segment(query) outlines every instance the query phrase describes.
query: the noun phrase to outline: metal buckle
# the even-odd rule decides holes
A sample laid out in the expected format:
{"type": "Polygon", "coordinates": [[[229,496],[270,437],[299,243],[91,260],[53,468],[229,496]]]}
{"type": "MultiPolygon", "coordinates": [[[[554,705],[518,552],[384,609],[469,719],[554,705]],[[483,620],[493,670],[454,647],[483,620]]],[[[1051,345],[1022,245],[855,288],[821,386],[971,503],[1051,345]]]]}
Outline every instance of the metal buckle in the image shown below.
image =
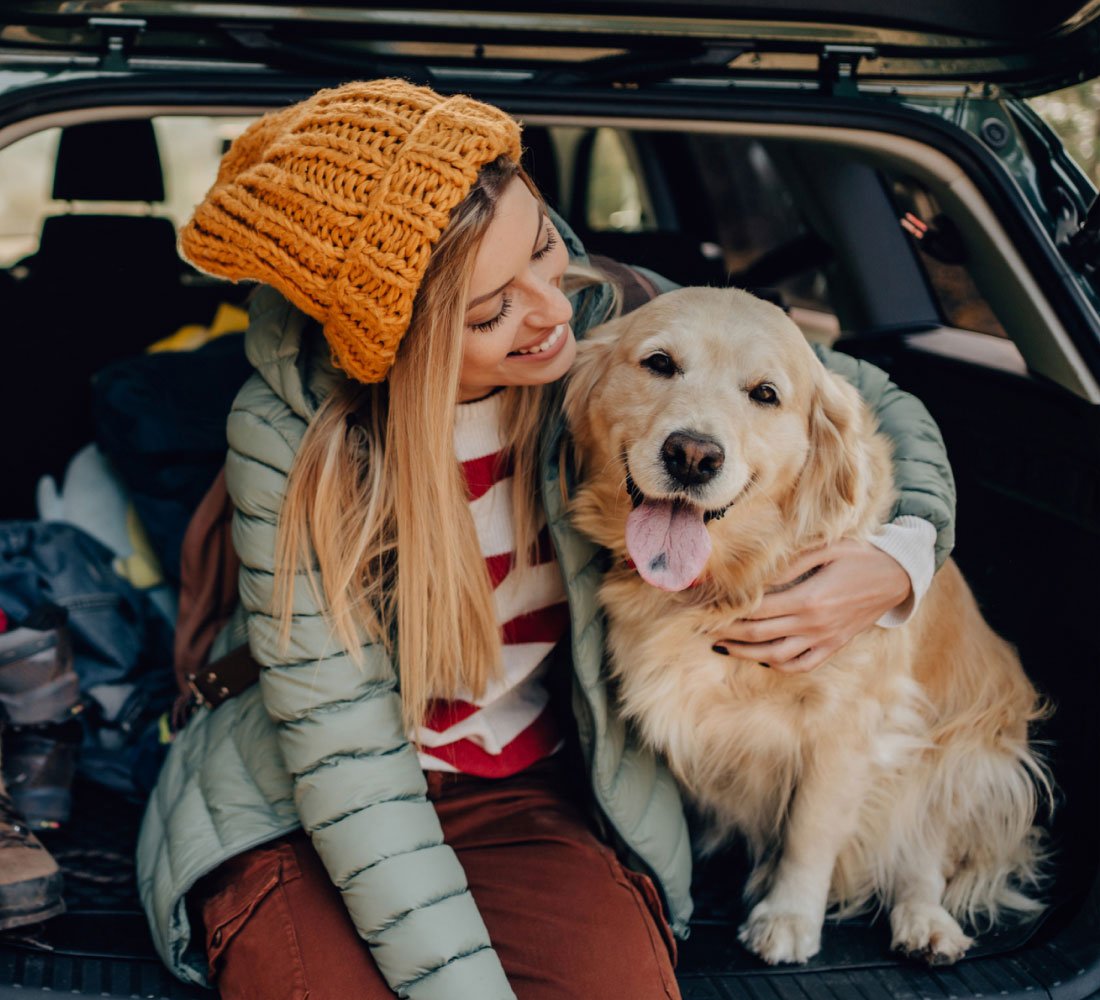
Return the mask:
{"type": "Polygon", "coordinates": [[[196,683],[196,674],[190,672],[186,678],[187,686],[191,693],[197,705],[201,707],[210,708],[214,707],[208,700],[196,683]]]}

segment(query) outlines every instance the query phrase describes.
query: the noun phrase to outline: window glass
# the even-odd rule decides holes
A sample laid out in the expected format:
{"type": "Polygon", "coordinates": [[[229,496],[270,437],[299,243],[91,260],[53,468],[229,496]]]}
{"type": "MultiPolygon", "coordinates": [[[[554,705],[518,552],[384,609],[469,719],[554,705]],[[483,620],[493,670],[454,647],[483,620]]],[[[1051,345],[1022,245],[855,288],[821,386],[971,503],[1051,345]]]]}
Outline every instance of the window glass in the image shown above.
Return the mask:
{"type": "Polygon", "coordinates": [[[189,116],[165,116],[154,119],[153,124],[158,143],[165,185],[164,203],[89,201],[57,201],[51,197],[55,163],[61,130],[55,127],[23,138],[0,151],[0,267],[10,267],[37,250],[43,221],[49,216],[73,212],[87,214],[164,214],[173,220],[177,228],[186,221],[215,178],[221,156],[231,141],[254,119],[189,116]]]}
{"type": "Polygon", "coordinates": [[[830,344],[839,336],[839,326],[830,297],[826,269],[831,253],[805,221],[789,185],[780,170],[775,151],[759,140],[733,135],[694,134],[686,137],[690,159],[699,166],[700,195],[712,210],[715,227],[714,237],[732,283],[775,299],[784,305],[809,339],[830,344]]]}
{"type": "Polygon", "coordinates": [[[594,130],[586,204],[586,223],[594,231],[643,232],[655,229],[652,211],[642,175],[632,151],[629,136],[615,129],[603,127],[594,130]]]}
{"type": "Polygon", "coordinates": [[[1032,98],[1028,102],[1033,108],[1057,134],[1074,160],[1089,174],[1095,184],[1100,185],[1100,79],[1095,79],[1063,90],[1032,98]]]}
{"type": "Polygon", "coordinates": [[[216,177],[218,164],[231,142],[255,119],[248,117],[163,116],[154,119],[153,124],[161,157],[166,199],[157,211],[172,218],[178,228],[188,220],[194,208],[202,199],[216,177]]]}
{"type": "Polygon", "coordinates": [[[43,219],[50,213],[53,170],[61,129],[53,128],[25,137],[0,151],[0,223],[0,267],[8,267],[36,250],[43,219]]]}
{"type": "Polygon", "coordinates": [[[960,329],[983,333],[1002,338],[1008,336],[969,271],[965,245],[952,220],[941,208],[935,196],[913,177],[887,175],[900,225],[908,234],[947,325],[960,329]]]}

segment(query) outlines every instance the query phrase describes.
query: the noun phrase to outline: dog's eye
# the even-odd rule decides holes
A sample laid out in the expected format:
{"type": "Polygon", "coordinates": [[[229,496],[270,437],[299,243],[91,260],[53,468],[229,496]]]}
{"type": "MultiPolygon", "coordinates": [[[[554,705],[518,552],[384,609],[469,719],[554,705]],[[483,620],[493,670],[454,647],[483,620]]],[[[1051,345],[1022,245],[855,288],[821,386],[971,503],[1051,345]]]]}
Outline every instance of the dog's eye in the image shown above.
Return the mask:
{"type": "Polygon", "coordinates": [[[749,391],[750,398],[754,401],[765,405],[774,406],[779,404],[779,399],[777,391],[774,386],[769,383],[760,383],[749,391]]]}
{"type": "Polygon", "coordinates": [[[669,355],[663,352],[658,351],[642,359],[641,365],[650,370],[656,374],[666,378],[671,377],[679,372],[678,367],[669,355]]]}

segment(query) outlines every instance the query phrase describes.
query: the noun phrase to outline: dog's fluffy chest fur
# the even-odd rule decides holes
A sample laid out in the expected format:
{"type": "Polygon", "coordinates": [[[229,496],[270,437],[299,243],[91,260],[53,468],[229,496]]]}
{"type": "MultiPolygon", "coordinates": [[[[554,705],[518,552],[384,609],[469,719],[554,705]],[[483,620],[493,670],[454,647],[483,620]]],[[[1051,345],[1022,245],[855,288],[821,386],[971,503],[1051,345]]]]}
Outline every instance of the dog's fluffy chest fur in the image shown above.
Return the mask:
{"type": "Polygon", "coordinates": [[[777,837],[800,777],[814,767],[814,759],[842,727],[849,747],[856,729],[863,735],[859,743],[881,781],[926,747],[930,709],[919,685],[906,675],[881,668],[882,640],[876,629],[861,636],[825,667],[807,675],[785,675],[754,663],[714,653],[713,621],[735,617],[738,610],[658,593],[625,570],[607,575],[600,598],[617,610],[609,622],[609,653],[621,708],[651,744],[660,747],[678,780],[687,788],[710,821],[709,846],[716,846],[736,831],[744,833],[757,857],[766,853],[766,844],[777,837]]]}

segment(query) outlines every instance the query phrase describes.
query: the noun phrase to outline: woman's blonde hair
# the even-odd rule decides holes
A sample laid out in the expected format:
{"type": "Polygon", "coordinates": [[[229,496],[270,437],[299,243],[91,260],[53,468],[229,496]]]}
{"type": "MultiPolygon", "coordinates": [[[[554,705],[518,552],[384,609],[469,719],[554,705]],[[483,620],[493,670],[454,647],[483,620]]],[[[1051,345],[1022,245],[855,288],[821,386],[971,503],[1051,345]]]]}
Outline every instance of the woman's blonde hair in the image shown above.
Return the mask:
{"type": "MultiPolygon", "coordinates": [[[[326,398],[310,422],[291,469],[277,536],[275,610],[281,619],[284,641],[289,640],[296,575],[307,572],[315,594],[325,602],[334,632],[349,654],[359,661],[364,641],[380,642],[397,657],[404,723],[414,740],[432,698],[479,697],[499,670],[501,641],[490,581],[469,508],[465,481],[454,452],[453,434],[464,342],[466,304],[477,248],[493,219],[498,199],[516,176],[536,192],[519,165],[503,157],[485,167],[466,199],[457,207],[435,248],[414,304],[411,322],[387,381],[371,386],[348,380],[326,398]]],[[[532,563],[538,530],[538,437],[543,409],[544,386],[504,388],[501,427],[514,470],[512,503],[518,568],[532,563]]]]}

